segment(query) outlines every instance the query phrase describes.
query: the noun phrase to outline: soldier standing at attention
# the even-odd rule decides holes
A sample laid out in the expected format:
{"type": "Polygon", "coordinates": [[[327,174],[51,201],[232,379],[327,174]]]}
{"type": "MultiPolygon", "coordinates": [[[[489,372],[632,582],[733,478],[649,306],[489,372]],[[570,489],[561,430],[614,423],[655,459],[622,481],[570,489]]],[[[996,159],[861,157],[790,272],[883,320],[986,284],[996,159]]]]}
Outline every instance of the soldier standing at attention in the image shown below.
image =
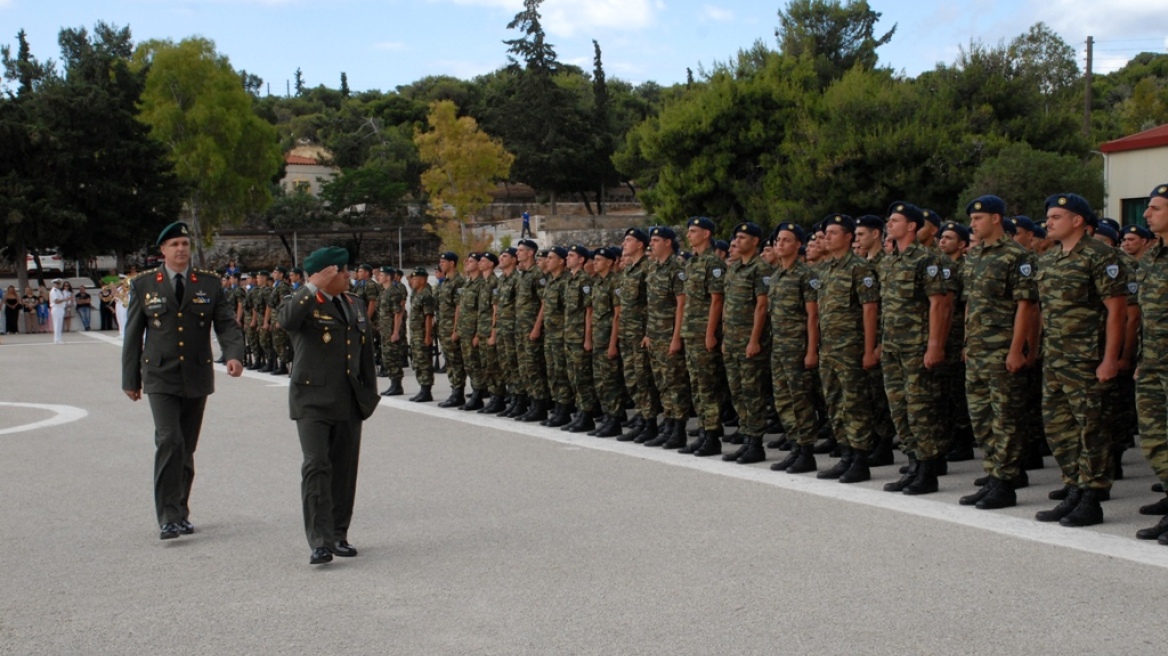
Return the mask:
{"type": "MultiPolygon", "coordinates": [[[[886,393],[882,362],[868,370],[874,416],[873,420],[874,440],[874,447],[867,460],[870,467],[891,465],[895,462],[893,444],[896,433],[896,427],[893,422],[886,393]]],[[[856,233],[854,245],[858,245],[857,255],[870,263],[877,272],[878,280],[883,287],[884,281],[879,278],[882,270],[881,262],[886,256],[883,247],[885,232],[885,220],[877,215],[865,215],[856,219],[856,233]]],[[[820,449],[821,453],[827,453],[825,449],[820,449]]]]}
{"type": "Polygon", "coordinates": [[[757,255],[762,236],[761,228],[754,223],[746,222],[735,226],[732,248],[737,258],[729,267],[724,289],[723,338],[723,353],[732,399],[739,418],[739,432],[743,437],[743,445],[733,453],[724,455],[723,460],[746,464],[764,461],[766,457],[763,441],[767,400],[762,392],[764,387],[763,378],[767,373],[771,341],[767,331],[767,294],[770,281],[769,268],[757,255]]]}
{"type": "Polygon", "coordinates": [[[516,300],[520,275],[517,269],[517,248],[506,248],[498,255],[502,274],[499,278],[495,300],[495,311],[496,315],[495,330],[500,370],[507,393],[508,403],[500,416],[509,417],[520,416],[528,410],[522,392],[516,338],[516,300]]]}
{"type": "Polygon", "coordinates": [[[498,278],[495,274],[495,269],[498,264],[498,258],[494,253],[486,252],[481,254],[479,261],[480,283],[478,305],[478,322],[473,343],[479,355],[479,364],[484,387],[491,395],[490,402],[478,411],[484,414],[495,414],[506,409],[504,381],[499,366],[499,352],[496,328],[495,300],[497,296],[498,278]]]}
{"type": "Polygon", "coordinates": [[[348,250],[330,246],[313,252],[303,262],[309,281],[280,309],[279,322],[288,330],[298,356],[293,365],[289,394],[290,416],[296,423],[303,454],[302,477],[302,503],[306,536],[312,550],[309,563],[315,565],[331,562],[333,556],[354,557],[358,551],[347,539],[353,510],[363,421],[378,407],[378,398],[371,323],[366,314],[366,304],[348,291],[348,250]]]}
{"type": "Polygon", "coordinates": [[[544,421],[551,404],[547,383],[541,328],[542,292],[546,285],[546,276],[537,264],[535,257],[539,249],[536,242],[524,239],[520,241],[516,250],[518,275],[516,283],[515,314],[516,348],[520,371],[519,380],[522,386],[521,392],[529,405],[529,410],[515,416],[515,420],[526,422],[544,421]]]}
{"type": "Polygon", "coordinates": [[[580,243],[569,247],[566,259],[567,271],[563,283],[564,311],[564,344],[568,378],[574,393],[575,402],[578,412],[575,418],[560,429],[570,432],[585,432],[595,429],[594,421],[600,414],[592,372],[592,341],[591,326],[593,281],[584,266],[591,259],[591,252],[580,243]]]}
{"type": "Polygon", "coordinates": [[[1047,198],[1047,232],[1059,245],[1042,256],[1038,266],[1037,279],[1044,331],[1043,412],[1047,438],[1063,475],[1065,497],[1054,509],[1037,513],[1037,520],[1071,526],[1089,526],[1102,522],[1101,493],[1111,487],[1108,447],[1101,428],[1102,399],[1118,374],[1125,327],[1127,279],[1114,251],[1086,234],[1088,227],[1096,223],[1096,216],[1084,197],[1067,193],[1047,198]]]}
{"type": "Polygon", "coordinates": [[[395,268],[385,265],[379,272],[382,282],[380,296],[375,305],[378,330],[381,342],[382,371],[390,378],[391,384],[381,395],[386,396],[395,396],[405,394],[401,384],[404,374],[398,346],[405,343],[405,318],[401,310],[405,301],[405,294],[401,286],[394,282],[395,268]]]}
{"type": "Polygon", "coordinates": [[[807,237],[801,226],[791,223],[781,223],[775,229],[774,248],[779,264],[771,276],[768,292],[768,304],[772,336],[771,363],[775,407],[792,443],[792,449],[788,457],[772,466],[771,470],[801,473],[818,470],[813,452],[818,428],[814,398],[817,380],[813,373],[819,366],[819,330],[818,291],[821,285],[818,274],[800,259],[799,253],[807,237]]]}
{"type": "Polygon", "coordinates": [[[647,313],[646,334],[641,343],[649,352],[651,369],[664,409],[664,423],[656,437],[643,442],[645,446],[679,448],[685,445],[686,435],[685,430],[689,409],[684,400],[688,395],[688,384],[681,333],[686,301],[684,265],[674,252],[675,233],[670,227],[658,226],[650,230],[650,256],[653,266],[646,271],[646,301],[647,313]]]}
{"type": "Polygon", "coordinates": [[[448,250],[440,257],[439,266],[443,279],[435,293],[438,304],[437,319],[439,340],[446,357],[448,379],[451,387],[451,394],[449,398],[438,405],[443,408],[460,407],[465,403],[464,391],[466,376],[461,349],[455,338],[455,319],[458,303],[467,280],[457,271],[458,255],[448,250]]]}
{"type": "Polygon", "coordinates": [[[574,394],[569,381],[564,339],[565,295],[565,266],[568,253],[565,248],[557,246],[550,249],[546,257],[547,279],[542,302],[541,326],[544,339],[548,384],[555,406],[555,412],[543,425],[555,428],[565,426],[571,421],[574,394]]]}
{"type": "Polygon", "coordinates": [[[263,338],[263,316],[267,307],[268,293],[267,282],[269,273],[265,271],[258,271],[254,277],[254,283],[247,296],[247,306],[249,314],[246,325],[247,331],[247,342],[251,347],[253,356],[251,365],[247,368],[253,370],[261,370],[265,369],[267,354],[264,347],[263,338]]]}
{"type": "Polygon", "coordinates": [[[172,223],[161,232],[156,243],[163,255],[163,265],[154,271],[147,271],[128,281],[131,292],[126,318],[122,357],[122,389],[132,401],[140,400],[143,392],[147,394],[155,426],[154,494],[161,539],[166,540],[195,532],[189,518],[189,498],[195,472],[193,455],[197,445],[207,398],[215,390],[210,335],[212,324],[226,357],[227,373],[234,378],[242,375],[243,337],[216,275],[191,269],[189,228],[183,223],[172,223]]]}
{"type": "Polygon", "coordinates": [[[591,351],[594,389],[604,416],[603,422],[588,434],[603,438],[619,436],[621,432],[621,423],[624,418],[623,403],[623,382],[620,371],[619,337],[613,325],[615,306],[617,277],[612,270],[619,256],[615,247],[603,247],[596,250],[593,255],[595,273],[591,295],[592,301],[588,333],[591,341],[584,346],[591,351]]]}
{"type": "Polygon", "coordinates": [[[1033,323],[1038,294],[1033,256],[1003,231],[1005,203],[997,196],[982,196],[970,202],[966,210],[979,243],[966,258],[961,277],[967,301],[965,322],[966,378],[965,390],[973,430],[977,441],[984,454],[983,467],[988,479],[979,491],[960,500],[961,505],[975,505],[981,509],[997,509],[1016,505],[1016,491],[1027,477],[1021,466],[1027,436],[1024,404],[1028,379],[1028,355],[1037,348],[1033,323]]]}
{"type": "Polygon", "coordinates": [[[367,317],[376,317],[377,305],[382,291],[382,287],[373,276],[374,270],[371,264],[360,264],[359,271],[359,277],[358,296],[365,302],[367,317]]]}
{"type": "Polygon", "coordinates": [[[699,436],[692,444],[681,449],[680,453],[694,453],[707,448],[710,456],[720,454],[723,429],[721,418],[724,368],[719,330],[721,326],[727,266],[725,262],[714,253],[712,239],[715,223],[707,217],[694,217],[689,220],[686,237],[694,256],[685,265],[685,300],[682,336],[695,409],[699,423],[699,436]]]}
{"type": "Polygon", "coordinates": [[[866,457],[872,445],[874,411],[867,371],[879,364],[878,340],[880,287],[873,265],[851,252],[851,246],[856,228],[854,220],[847,215],[835,214],[825,218],[822,240],[826,258],[819,268],[820,280],[819,302],[821,341],[820,352],[820,375],[828,413],[836,439],[840,442],[841,458],[833,467],[818,473],[816,478],[837,479],[850,471],[847,481],[866,480],[870,477],[866,457]]]}
{"type": "MultiPolygon", "coordinates": [[[[1153,238],[1139,263],[1138,276],[1138,290],[1142,313],[1142,346],[1136,381],[1140,442],[1141,448],[1161,486],[1161,491],[1168,488],[1168,420],[1164,409],[1168,406],[1168,246],[1164,243],[1168,236],[1168,182],[1152,189],[1144,216],[1153,238]]],[[[1155,526],[1137,531],[1137,538],[1146,540],[1157,539],[1160,544],[1168,545],[1168,497],[1140,508],[1140,515],[1165,515],[1155,526]]]]}
{"type": "Polygon", "coordinates": [[[433,360],[430,356],[434,341],[436,330],[434,320],[437,309],[437,300],[428,281],[428,273],[424,267],[417,267],[408,279],[413,293],[410,299],[410,311],[408,315],[409,327],[409,337],[413,360],[413,366],[420,391],[408,400],[415,402],[428,402],[433,401],[431,390],[434,380],[433,360]]]}
{"type": "Polygon", "coordinates": [[[288,367],[289,359],[288,355],[290,340],[288,335],[278,323],[278,312],[284,301],[292,292],[290,285],[284,280],[288,270],[281,266],[277,266],[272,270],[273,280],[269,301],[269,305],[266,316],[271,329],[273,350],[275,360],[269,370],[274,375],[288,375],[289,371],[288,367]]]}
{"type": "Polygon", "coordinates": [[[924,221],[917,233],[916,240],[922,247],[938,252],[938,247],[937,240],[940,234],[941,223],[942,221],[940,214],[930,209],[922,209],[921,211],[924,221]]]}
{"type": "Polygon", "coordinates": [[[474,342],[478,326],[478,312],[479,290],[482,285],[478,265],[480,254],[470,252],[465,259],[463,269],[467,282],[458,292],[458,298],[454,316],[454,330],[451,341],[461,350],[463,365],[472,390],[472,395],[460,409],[468,411],[476,411],[485,407],[482,396],[486,393],[483,384],[478,351],[475,347],[474,342]]]}
{"type": "Polygon", "coordinates": [[[944,456],[940,412],[943,402],[938,371],[945,361],[945,347],[952,317],[951,265],[937,256],[937,252],[917,243],[918,230],[927,222],[922,211],[911,203],[897,201],[889,209],[887,232],[896,244],[895,252],[881,260],[880,277],[883,321],[881,359],[890,411],[901,441],[901,448],[910,459],[909,469],[900,480],[885,486],[885,491],[899,491],[910,496],[938,492],[938,475],[943,474],[944,456]]]}
{"type": "Polygon", "coordinates": [[[952,320],[945,351],[945,362],[939,374],[944,402],[942,413],[946,435],[944,442],[947,452],[944,459],[949,462],[973,460],[975,442],[968,410],[965,383],[966,376],[964,359],[966,296],[964,287],[963,274],[966,259],[965,252],[970,240],[969,230],[966,226],[950,221],[943,225],[938,245],[940,252],[950,260],[952,269],[950,282],[954,290],[952,320]]]}
{"type": "Polygon", "coordinates": [[[618,437],[618,441],[636,441],[640,443],[656,438],[658,430],[656,418],[660,402],[650,366],[648,349],[644,345],[648,309],[646,303],[646,277],[649,264],[644,252],[649,243],[649,235],[639,228],[628,228],[622,242],[622,254],[627,260],[618,292],[618,307],[615,312],[614,322],[620,336],[620,352],[622,357],[625,385],[632,395],[641,421],[629,427],[629,431],[618,437]]]}

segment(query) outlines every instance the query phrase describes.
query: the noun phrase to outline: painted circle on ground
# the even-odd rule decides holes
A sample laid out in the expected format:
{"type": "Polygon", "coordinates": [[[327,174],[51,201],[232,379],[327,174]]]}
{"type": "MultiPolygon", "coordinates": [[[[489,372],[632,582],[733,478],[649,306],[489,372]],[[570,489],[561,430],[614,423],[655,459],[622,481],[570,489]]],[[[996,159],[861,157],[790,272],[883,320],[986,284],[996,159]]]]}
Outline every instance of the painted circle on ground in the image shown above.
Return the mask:
{"type": "Polygon", "coordinates": [[[74,406],[47,404],[8,402],[0,402],[0,407],[14,407],[44,410],[54,413],[50,418],[13,427],[0,428],[0,435],[22,432],[70,423],[82,419],[89,414],[86,410],[74,406]]]}

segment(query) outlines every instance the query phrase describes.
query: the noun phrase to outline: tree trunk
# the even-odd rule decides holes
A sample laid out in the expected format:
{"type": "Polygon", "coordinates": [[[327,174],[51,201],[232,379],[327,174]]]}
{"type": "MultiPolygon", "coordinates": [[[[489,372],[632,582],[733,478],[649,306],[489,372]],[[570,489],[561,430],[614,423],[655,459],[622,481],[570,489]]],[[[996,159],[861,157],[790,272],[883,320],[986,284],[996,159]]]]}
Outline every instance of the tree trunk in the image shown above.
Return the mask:
{"type": "Polygon", "coordinates": [[[606,188],[603,182],[600,185],[599,192],[597,196],[597,200],[598,212],[602,216],[606,214],[605,190],[606,188]]]}
{"type": "Polygon", "coordinates": [[[550,203],[551,215],[554,216],[558,214],[557,210],[556,197],[556,192],[552,191],[550,195],[550,203]]]}
{"type": "Polygon", "coordinates": [[[590,201],[589,201],[585,192],[579,192],[579,195],[587,211],[590,216],[595,216],[590,201]]]}
{"type": "Polygon", "coordinates": [[[637,197],[637,191],[631,181],[626,181],[625,184],[629,189],[632,194],[634,199],[638,198],[637,197]]]}
{"type": "Polygon", "coordinates": [[[285,234],[281,233],[278,235],[289,257],[289,261],[295,263],[295,258],[293,253],[293,249],[291,245],[286,238],[285,234]]]}
{"type": "Polygon", "coordinates": [[[192,200],[191,205],[192,227],[192,231],[194,235],[194,241],[196,249],[196,260],[198,268],[205,269],[205,257],[202,234],[197,208],[197,201],[192,200]]]}

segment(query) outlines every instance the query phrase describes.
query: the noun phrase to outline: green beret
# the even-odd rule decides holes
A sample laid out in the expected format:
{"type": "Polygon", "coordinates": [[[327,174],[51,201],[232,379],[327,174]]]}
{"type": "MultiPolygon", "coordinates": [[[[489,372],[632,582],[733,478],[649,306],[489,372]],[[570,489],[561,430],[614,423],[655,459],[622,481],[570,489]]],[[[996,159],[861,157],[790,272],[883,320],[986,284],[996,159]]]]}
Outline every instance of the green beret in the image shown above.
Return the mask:
{"type": "Polygon", "coordinates": [[[259,270],[256,275],[258,276],[271,277],[270,271],[266,270],[259,270]]]}
{"type": "Polygon", "coordinates": [[[336,266],[341,269],[348,265],[350,256],[348,251],[344,248],[335,246],[331,246],[316,250],[306,257],[304,261],[304,267],[306,274],[310,276],[321,271],[330,266],[336,266]]]}
{"type": "Polygon", "coordinates": [[[417,267],[412,273],[411,277],[419,277],[428,278],[429,274],[425,267],[417,267]]]}
{"type": "Polygon", "coordinates": [[[160,234],[156,242],[156,246],[160,246],[168,240],[173,238],[182,237],[190,237],[190,232],[188,226],[182,222],[175,222],[165,227],[160,234]]]}

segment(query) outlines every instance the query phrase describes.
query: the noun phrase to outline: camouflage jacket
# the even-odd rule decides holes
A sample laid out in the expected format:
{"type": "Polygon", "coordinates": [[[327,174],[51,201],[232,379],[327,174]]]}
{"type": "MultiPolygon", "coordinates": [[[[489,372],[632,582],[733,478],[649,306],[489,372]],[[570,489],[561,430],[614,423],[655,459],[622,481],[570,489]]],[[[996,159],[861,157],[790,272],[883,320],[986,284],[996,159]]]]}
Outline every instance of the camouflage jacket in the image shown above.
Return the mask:
{"type": "Polygon", "coordinates": [[[661,340],[671,340],[674,333],[677,307],[677,297],[685,295],[685,274],[681,259],[675,255],[671,255],[663,262],[652,262],[646,270],[646,299],[647,313],[646,334],[650,339],[661,340]]]}
{"type": "Polygon", "coordinates": [[[526,339],[533,329],[541,307],[542,293],[546,285],[546,276],[534,265],[526,271],[516,269],[515,306],[515,324],[517,334],[526,339]]]}
{"type": "Polygon", "coordinates": [[[443,340],[448,339],[454,330],[453,320],[460,295],[460,291],[467,283],[467,279],[456,272],[453,276],[446,278],[444,282],[439,284],[435,293],[438,309],[436,315],[436,320],[441,329],[440,334],[443,340]]]}
{"type": "MultiPolygon", "coordinates": [[[[758,299],[767,295],[770,283],[770,266],[756,256],[747,263],[738,260],[729,266],[724,287],[723,331],[725,343],[729,348],[744,349],[751,337],[754,325],[754,315],[758,299]]],[[[770,337],[764,329],[759,342],[766,344],[770,337]]]]}
{"type": "Polygon", "coordinates": [[[863,306],[867,304],[878,304],[880,299],[880,285],[874,268],[868,261],[848,251],[843,257],[825,260],[820,271],[819,309],[820,315],[821,353],[825,358],[836,354],[844,358],[857,358],[862,355],[864,346],[863,306]]]}
{"type": "Polygon", "coordinates": [[[1038,301],[1037,271],[1032,254],[1012,240],[1009,236],[1003,235],[999,240],[975,246],[964,259],[961,274],[965,303],[964,344],[969,355],[992,351],[1007,351],[1012,343],[1017,301],[1038,301]]]}
{"type": "Polygon", "coordinates": [[[950,329],[945,348],[946,362],[952,364],[960,363],[965,341],[965,316],[967,300],[966,300],[963,276],[966,258],[963,254],[955,260],[946,255],[944,256],[949,260],[952,273],[951,281],[951,288],[953,292],[952,319],[950,329]]]}
{"type": "Polygon", "coordinates": [[[619,305],[621,309],[619,332],[621,339],[629,339],[639,342],[646,334],[647,311],[646,274],[650,262],[647,257],[643,257],[634,264],[626,268],[622,273],[622,278],[618,287],[619,305]]]}
{"type": "Polygon", "coordinates": [[[928,345],[931,297],[948,294],[951,290],[952,266],[947,257],[943,262],[933,250],[913,242],[901,252],[895,252],[880,260],[878,271],[882,305],[882,344],[886,347],[920,348],[928,345]]]}
{"type": "Polygon", "coordinates": [[[564,337],[566,341],[582,344],[585,334],[587,309],[592,306],[592,288],[593,282],[591,276],[582,269],[574,273],[566,272],[563,277],[564,321],[564,337]]]}
{"type": "Polygon", "coordinates": [[[262,328],[264,311],[268,305],[270,298],[270,288],[256,285],[247,293],[247,314],[245,314],[245,323],[249,321],[254,317],[256,321],[256,328],[262,328]]]}
{"type": "Polygon", "coordinates": [[[489,338],[494,324],[494,303],[497,295],[498,277],[492,272],[479,277],[478,297],[476,309],[477,317],[475,333],[484,341],[489,338]]]}
{"type": "Polygon", "coordinates": [[[1163,370],[1168,363],[1168,247],[1158,238],[1157,243],[1147,251],[1139,261],[1139,267],[1137,271],[1137,289],[1142,316],[1141,323],[1142,337],[1139,361],[1141,368],[1163,370]]]}
{"type": "Polygon", "coordinates": [[[483,281],[482,277],[474,277],[458,290],[457,295],[458,319],[454,329],[460,335],[460,339],[472,337],[476,333],[478,321],[478,308],[479,294],[483,281]]]}
{"type": "Polygon", "coordinates": [[[725,284],[726,265],[714,252],[712,247],[701,254],[693,256],[685,265],[684,274],[684,291],[686,300],[681,334],[684,340],[704,340],[709,320],[709,312],[714,294],[724,294],[725,284]]]}
{"type": "Polygon", "coordinates": [[[1043,347],[1046,365],[1060,362],[1090,362],[1100,360],[1103,355],[1106,310],[1103,300],[1128,294],[1128,277],[1115,252],[1112,248],[1085,235],[1069,252],[1065,253],[1058,245],[1042,256],[1038,264],[1037,283],[1042,308],[1043,328],[1043,347]]]}
{"type": "Polygon", "coordinates": [[[807,264],[797,260],[790,269],[785,269],[780,265],[770,277],[770,284],[768,290],[768,302],[769,318],[772,334],[772,343],[776,351],[795,353],[805,353],[808,345],[808,334],[807,327],[808,315],[807,304],[818,302],[818,292],[821,285],[818,274],[807,264]]]}
{"type": "Polygon", "coordinates": [[[592,319],[594,348],[602,348],[608,344],[611,334],[617,298],[615,293],[617,281],[617,275],[611,272],[607,277],[593,276],[592,283],[592,319]]]}
{"type": "MultiPolygon", "coordinates": [[[[408,326],[410,341],[415,343],[424,344],[425,334],[425,315],[435,315],[437,310],[437,299],[429,283],[419,291],[415,291],[410,298],[410,311],[408,315],[408,326]]],[[[435,335],[438,329],[435,325],[434,329],[435,335]]]]}
{"type": "Polygon", "coordinates": [[[498,280],[496,288],[495,300],[496,314],[496,331],[498,335],[514,335],[516,328],[516,304],[520,274],[517,269],[508,274],[504,273],[498,280]]]}
{"type": "Polygon", "coordinates": [[[568,275],[566,271],[555,277],[550,275],[546,276],[546,283],[543,294],[543,320],[544,332],[547,336],[557,339],[563,339],[564,315],[565,311],[564,288],[568,275]]]}

